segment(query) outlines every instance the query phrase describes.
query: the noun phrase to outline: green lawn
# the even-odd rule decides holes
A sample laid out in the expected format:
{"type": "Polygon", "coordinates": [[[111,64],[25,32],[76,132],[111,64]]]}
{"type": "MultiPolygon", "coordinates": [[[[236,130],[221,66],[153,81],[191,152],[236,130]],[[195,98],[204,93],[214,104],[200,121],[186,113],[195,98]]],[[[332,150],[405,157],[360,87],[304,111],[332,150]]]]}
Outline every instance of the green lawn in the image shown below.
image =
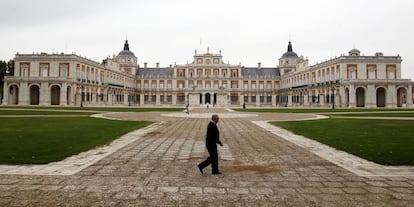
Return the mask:
{"type": "Polygon", "coordinates": [[[2,108],[6,108],[27,109],[32,109],[43,110],[45,109],[50,110],[48,109],[55,110],[70,110],[91,111],[99,111],[120,112],[152,112],[157,111],[157,112],[182,111],[184,110],[184,105],[183,108],[172,108],[168,107],[162,108],[164,107],[158,108],[151,108],[131,107],[63,107],[59,106],[53,107],[46,107],[38,106],[40,107],[28,106],[1,106],[0,109],[2,108]]]}
{"type": "Polygon", "coordinates": [[[144,127],[152,123],[147,121],[120,121],[101,119],[88,117],[54,118],[42,118],[0,118],[1,127],[0,128],[0,163],[5,164],[42,164],[61,160],[69,156],[103,145],[107,144],[124,134],[135,129],[144,127]]]}
{"type": "Polygon", "coordinates": [[[51,111],[33,110],[1,110],[1,107],[0,110],[0,115],[90,115],[95,113],[90,112],[74,111],[51,111]]]}
{"type": "Polygon", "coordinates": [[[241,112],[259,112],[280,113],[322,113],[343,112],[372,112],[379,111],[377,112],[390,111],[410,111],[414,112],[414,109],[408,109],[406,108],[400,109],[351,109],[345,108],[347,109],[343,109],[313,108],[262,108],[264,109],[258,108],[242,109],[238,108],[234,108],[233,110],[241,112]]]}
{"type": "Polygon", "coordinates": [[[361,113],[343,114],[329,114],[329,116],[352,116],[374,117],[414,117],[414,113],[412,112],[408,112],[404,113],[361,113]]]}
{"type": "Polygon", "coordinates": [[[414,140],[413,131],[414,121],[398,120],[340,119],[326,119],[306,121],[272,122],[272,124],[282,127],[293,132],[318,141],[336,148],[383,165],[414,165],[414,140]]]}

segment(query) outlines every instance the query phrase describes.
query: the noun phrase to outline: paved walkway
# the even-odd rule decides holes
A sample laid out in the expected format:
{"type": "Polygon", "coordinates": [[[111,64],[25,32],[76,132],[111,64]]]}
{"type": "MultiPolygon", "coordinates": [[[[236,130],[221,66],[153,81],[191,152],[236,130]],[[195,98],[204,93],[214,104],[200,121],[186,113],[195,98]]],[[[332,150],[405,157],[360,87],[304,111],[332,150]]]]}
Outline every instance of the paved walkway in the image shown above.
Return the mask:
{"type": "MultiPolygon", "coordinates": [[[[146,113],[115,113],[106,115],[122,119],[164,121],[162,126],[133,141],[75,173],[71,175],[22,175],[6,174],[0,175],[0,206],[348,206],[414,206],[414,178],[407,176],[386,176],[365,177],[359,176],[323,158],[252,123],[252,121],[298,119],[312,118],[314,115],[290,114],[252,113],[259,116],[225,118],[221,119],[219,125],[225,147],[221,149],[220,168],[224,175],[212,176],[206,168],[205,176],[199,173],[196,165],[207,156],[203,143],[208,118],[174,117],[167,117],[155,112],[146,113]]],[[[230,113],[219,109],[196,109],[191,113],[230,113]]]]}

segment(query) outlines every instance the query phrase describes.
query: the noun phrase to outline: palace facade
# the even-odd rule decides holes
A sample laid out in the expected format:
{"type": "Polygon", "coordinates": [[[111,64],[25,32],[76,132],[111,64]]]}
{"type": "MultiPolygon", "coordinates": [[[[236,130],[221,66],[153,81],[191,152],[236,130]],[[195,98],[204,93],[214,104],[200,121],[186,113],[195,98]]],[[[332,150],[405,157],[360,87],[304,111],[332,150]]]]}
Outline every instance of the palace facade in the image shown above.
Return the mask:
{"type": "Polygon", "coordinates": [[[182,106],[188,103],[193,107],[209,104],[219,107],[226,107],[247,105],[257,107],[356,107],[413,107],[413,81],[401,78],[401,56],[384,56],[381,52],[371,56],[361,56],[357,49],[352,49],[348,54],[310,66],[308,60],[299,56],[293,51],[291,42],[289,42],[287,51],[279,59],[277,67],[262,67],[260,63],[252,68],[223,62],[221,51],[217,54],[210,53],[209,48],[203,55],[195,51],[193,62],[162,67],[157,63],[155,67],[148,67],[147,62],[140,66],[137,58],[129,48],[127,40],[123,49],[118,55],[99,63],[74,54],[16,54],[14,76],[7,76],[4,81],[4,105],[37,105],[46,106],[50,105],[73,106],[182,106]]]}

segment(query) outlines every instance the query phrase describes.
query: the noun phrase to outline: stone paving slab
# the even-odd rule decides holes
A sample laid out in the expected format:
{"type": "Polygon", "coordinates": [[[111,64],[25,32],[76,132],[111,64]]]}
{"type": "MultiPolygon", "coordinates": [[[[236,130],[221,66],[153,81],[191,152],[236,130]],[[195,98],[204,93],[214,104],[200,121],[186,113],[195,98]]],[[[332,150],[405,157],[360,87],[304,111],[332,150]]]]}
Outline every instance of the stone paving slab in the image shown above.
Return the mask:
{"type": "MultiPolygon", "coordinates": [[[[204,140],[208,119],[201,119],[174,117],[163,117],[156,113],[129,113],[127,114],[111,114],[115,118],[126,118],[134,120],[145,119],[167,122],[163,126],[130,143],[72,175],[20,175],[4,174],[0,175],[0,206],[344,206],[379,206],[406,207],[414,206],[414,178],[401,176],[393,177],[363,177],[341,167],[252,123],[252,121],[296,119],[313,117],[311,115],[259,114],[255,117],[221,119],[219,124],[222,140],[227,146],[221,150],[220,168],[223,174],[216,176],[210,174],[210,168],[205,168],[205,174],[201,175],[196,165],[208,156],[205,150],[201,153],[201,144],[204,140]],[[225,156],[233,158],[224,160],[225,156]]],[[[226,113],[226,111],[219,109],[197,109],[196,113],[226,113]]]]}

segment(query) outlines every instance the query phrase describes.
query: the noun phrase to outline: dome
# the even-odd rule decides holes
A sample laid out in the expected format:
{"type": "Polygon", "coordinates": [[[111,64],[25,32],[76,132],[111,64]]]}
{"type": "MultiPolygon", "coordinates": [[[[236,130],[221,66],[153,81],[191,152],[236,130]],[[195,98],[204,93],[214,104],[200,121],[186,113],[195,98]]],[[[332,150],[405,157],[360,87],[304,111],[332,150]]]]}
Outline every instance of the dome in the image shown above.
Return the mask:
{"type": "Polygon", "coordinates": [[[299,58],[297,54],[294,52],[287,52],[283,54],[281,58],[299,58]]]}
{"type": "Polygon", "coordinates": [[[129,47],[128,40],[126,40],[124,46],[124,50],[120,52],[119,52],[118,56],[131,56],[135,57],[134,53],[129,50],[129,47]]]}
{"type": "Polygon", "coordinates": [[[289,41],[288,49],[287,52],[284,53],[281,58],[299,58],[299,56],[294,52],[293,51],[291,42],[289,41]]]}
{"type": "Polygon", "coordinates": [[[349,56],[359,56],[360,55],[360,51],[359,50],[354,48],[355,49],[350,50],[349,52],[349,56]]]}

